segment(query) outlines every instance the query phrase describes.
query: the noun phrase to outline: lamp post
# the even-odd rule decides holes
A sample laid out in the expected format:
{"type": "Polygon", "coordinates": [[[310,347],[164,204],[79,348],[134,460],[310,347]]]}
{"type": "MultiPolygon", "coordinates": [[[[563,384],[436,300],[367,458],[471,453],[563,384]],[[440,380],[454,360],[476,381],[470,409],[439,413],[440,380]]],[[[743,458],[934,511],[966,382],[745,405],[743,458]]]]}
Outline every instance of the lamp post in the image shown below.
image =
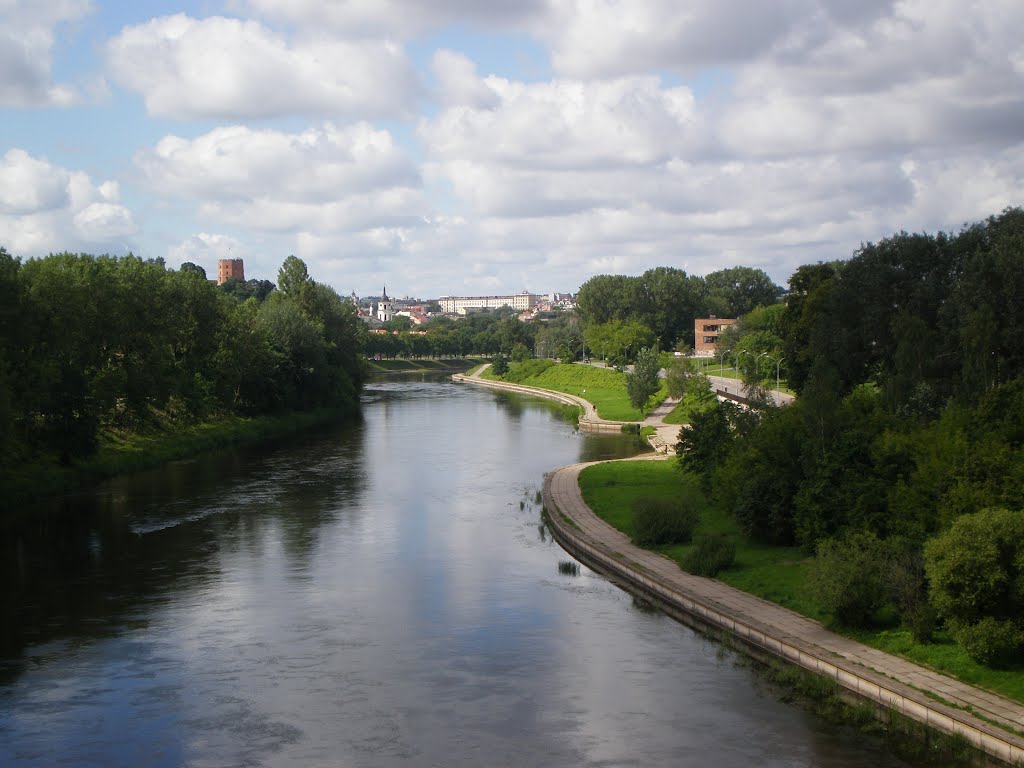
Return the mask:
{"type": "MultiPolygon", "coordinates": [[[[752,356],[752,353],[746,350],[741,350],[735,355],[737,362],[740,356],[745,355],[752,356]]],[[[737,370],[740,375],[742,381],[743,371],[737,367],[737,370]]]]}
{"type": "Polygon", "coordinates": [[[780,356],[777,360],[769,359],[776,363],[776,392],[778,392],[780,388],[780,368],[781,362],[785,359],[784,356],[780,356]]]}
{"type": "Polygon", "coordinates": [[[758,374],[758,381],[760,381],[759,372],[759,362],[762,357],[767,357],[769,353],[765,352],[761,352],[757,357],[755,361],[755,373],[758,374]]]}

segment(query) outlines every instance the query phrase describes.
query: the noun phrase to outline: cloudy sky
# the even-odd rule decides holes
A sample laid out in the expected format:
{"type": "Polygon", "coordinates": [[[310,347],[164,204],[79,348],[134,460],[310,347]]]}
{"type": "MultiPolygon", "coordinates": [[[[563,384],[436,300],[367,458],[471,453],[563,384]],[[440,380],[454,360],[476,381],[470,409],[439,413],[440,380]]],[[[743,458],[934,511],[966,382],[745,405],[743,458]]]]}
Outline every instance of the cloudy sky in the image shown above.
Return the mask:
{"type": "Polygon", "coordinates": [[[637,274],[655,265],[676,266],[696,275],[739,264],[762,268],[782,284],[800,263],[848,257],[859,244],[897,231],[950,230],[1024,201],[1024,3],[1015,0],[436,0],[200,0],[193,2],[76,0],[0,0],[0,245],[25,258],[64,250],[163,257],[172,268],[191,260],[214,274],[218,257],[243,256],[248,277],[274,279],[287,254],[304,258],[314,278],[347,292],[419,295],[573,291],[594,273],[637,274]]]}

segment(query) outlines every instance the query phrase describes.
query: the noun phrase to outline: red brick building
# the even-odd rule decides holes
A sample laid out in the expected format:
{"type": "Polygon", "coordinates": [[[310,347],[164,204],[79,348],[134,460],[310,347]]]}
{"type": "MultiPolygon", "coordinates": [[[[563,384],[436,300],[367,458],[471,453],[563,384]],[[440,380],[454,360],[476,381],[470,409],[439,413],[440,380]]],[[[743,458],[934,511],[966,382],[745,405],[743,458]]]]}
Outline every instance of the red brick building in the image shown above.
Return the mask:
{"type": "Polygon", "coordinates": [[[218,259],[218,273],[217,284],[220,285],[231,279],[236,279],[241,282],[245,282],[243,260],[242,258],[218,259]]]}
{"type": "Polygon", "coordinates": [[[711,317],[695,319],[695,338],[694,355],[698,357],[713,357],[717,351],[717,340],[721,331],[737,322],[737,319],[719,319],[712,315],[711,317]]]}

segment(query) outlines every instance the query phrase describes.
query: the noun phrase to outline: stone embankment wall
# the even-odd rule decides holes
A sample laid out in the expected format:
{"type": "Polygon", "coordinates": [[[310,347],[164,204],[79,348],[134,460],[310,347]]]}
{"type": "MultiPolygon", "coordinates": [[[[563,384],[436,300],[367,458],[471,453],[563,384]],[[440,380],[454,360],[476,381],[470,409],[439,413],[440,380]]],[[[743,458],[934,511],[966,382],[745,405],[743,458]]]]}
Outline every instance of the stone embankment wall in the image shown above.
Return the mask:
{"type": "Polygon", "coordinates": [[[933,700],[920,691],[866,669],[845,664],[838,657],[830,658],[794,637],[777,636],[753,619],[735,615],[726,608],[666,586],[646,573],[621,559],[585,534],[554,503],[551,492],[552,472],[545,477],[543,496],[551,529],[556,539],[568,552],[629,590],[651,599],[656,604],[668,607],[670,614],[680,612],[701,625],[726,632],[758,653],[766,653],[833,680],[844,689],[863,699],[912,719],[938,731],[961,736],[982,753],[1010,765],[1024,765],[1024,739],[974,717],[968,713],[933,700]]]}

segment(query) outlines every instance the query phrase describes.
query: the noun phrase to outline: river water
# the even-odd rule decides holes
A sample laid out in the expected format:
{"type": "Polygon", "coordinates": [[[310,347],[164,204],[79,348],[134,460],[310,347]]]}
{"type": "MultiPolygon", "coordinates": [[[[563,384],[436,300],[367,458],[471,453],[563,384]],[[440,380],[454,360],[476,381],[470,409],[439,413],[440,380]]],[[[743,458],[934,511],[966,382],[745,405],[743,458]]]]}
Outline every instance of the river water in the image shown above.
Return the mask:
{"type": "Polygon", "coordinates": [[[645,607],[583,566],[578,576],[559,574],[558,562],[571,559],[543,532],[537,495],[544,472],[574,461],[635,453],[635,437],[580,435],[548,405],[434,378],[369,384],[361,422],[267,445],[215,455],[116,480],[93,493],[62,500],[3,535],[3,628],[0,632],[0,766],[533,766],[902,766],[883,746],[850,730],[832,726],[784,697],[737,656],[699,634],[645,607]]]}

